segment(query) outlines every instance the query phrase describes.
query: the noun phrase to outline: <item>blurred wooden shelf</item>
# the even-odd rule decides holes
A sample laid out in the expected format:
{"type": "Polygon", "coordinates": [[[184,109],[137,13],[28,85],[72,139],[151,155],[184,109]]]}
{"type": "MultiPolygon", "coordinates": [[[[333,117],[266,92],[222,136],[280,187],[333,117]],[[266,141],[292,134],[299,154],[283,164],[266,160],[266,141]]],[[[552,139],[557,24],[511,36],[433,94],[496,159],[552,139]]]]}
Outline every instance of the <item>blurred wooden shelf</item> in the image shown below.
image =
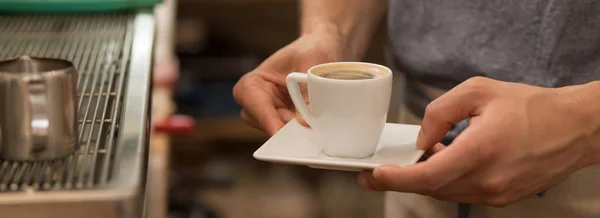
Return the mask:
{"type": "Polygon", "coordinates": [[[236,141],[243,142],[263,142],[269,138],[261,131],[253,128],[244,123],[240,118],[234,117],[230,118],[220,118],[198,119],[196,121],[196,127],[193,133],[186,136],[186,140],[193,141],[228,141],[232,142],[236,141]]]}

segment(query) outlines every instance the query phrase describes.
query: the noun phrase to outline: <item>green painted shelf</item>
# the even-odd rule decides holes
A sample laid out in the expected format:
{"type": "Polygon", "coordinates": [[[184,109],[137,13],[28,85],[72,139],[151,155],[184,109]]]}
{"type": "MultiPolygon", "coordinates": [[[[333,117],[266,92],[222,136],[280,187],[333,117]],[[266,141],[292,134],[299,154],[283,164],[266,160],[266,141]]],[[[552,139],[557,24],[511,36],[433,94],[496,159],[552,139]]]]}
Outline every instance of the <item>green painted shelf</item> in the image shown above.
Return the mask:
{"type": "Polygon", "coordinates": [[[0,13],[65,13],[88,12],[106,12],[123,11],[150,8],[156,4],[161,2],[163,0],[0,0],[0,13]]]}

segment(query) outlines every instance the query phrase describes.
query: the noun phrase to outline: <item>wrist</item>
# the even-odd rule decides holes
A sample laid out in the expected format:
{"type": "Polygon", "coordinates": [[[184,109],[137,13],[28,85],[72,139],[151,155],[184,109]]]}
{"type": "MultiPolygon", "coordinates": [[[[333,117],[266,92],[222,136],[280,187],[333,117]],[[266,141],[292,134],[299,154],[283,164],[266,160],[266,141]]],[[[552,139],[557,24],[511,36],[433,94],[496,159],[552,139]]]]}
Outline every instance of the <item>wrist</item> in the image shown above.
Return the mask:
{"type": "Polygon", "coordinates": [[[361,60],[365,53],[370,43],[369,42],[374,30],[366,24],[358,22],[346,22],[324,21],[323,19],[307,19],[303,20],[301,32],[301,36],[314,35],[327,39],[326,43],[331,43],[340,48],[340,49],[344,54],[344,60],[355,61],[361,60]]]}
{"type": "Polygon", "coordinates": [[[344,33],[339,26],[332,22],[324,21],[317,19],[306,19],[302,21],[301,30],[301,35],[322,34],[334,35],[342,37],[343,37],[348,33],[344,33]]]}
{"type": "Polygon", "coordinates": [[[587,166],[589,165],[600,164],[600,106],[597,102],[600,97],[600,81],[596,81],[580,85],[570,86],[557,89],[559,102],[557,106],[562,108],[561,112],[570,119],[577,123],[578,129],[567,130],[577,134],[578,134],[578,140],[583,146],[583,150],[584,154],[582,160],[582,165],[587,166]]]}
{"type": "Polygon", "coordinates": [[[387,5],[387,0],[329,0],[325,1],[317,0],[301,0],[301,31],[302,35],[309,34],[313,34],[316,32],[334,35],[348,58],[355,60],[360,60],[366,51],[372,36],[378,26],[386,11],[387,5]]]}
{"type": "Polygon", "coordinates": [[[300,38],[310,38],[314,42],[318,43],[321,47],[327,48],[327,50],[332,52],[331,56],[334,57],[332,61],[359,61],[362,55],[357,50],[355,45],[351,42],[347,32],[342,31],[340,28],[333,24],[329,23],[319,23],[311,26],[310,28],[303,28],[302,33],[300,38]]]}

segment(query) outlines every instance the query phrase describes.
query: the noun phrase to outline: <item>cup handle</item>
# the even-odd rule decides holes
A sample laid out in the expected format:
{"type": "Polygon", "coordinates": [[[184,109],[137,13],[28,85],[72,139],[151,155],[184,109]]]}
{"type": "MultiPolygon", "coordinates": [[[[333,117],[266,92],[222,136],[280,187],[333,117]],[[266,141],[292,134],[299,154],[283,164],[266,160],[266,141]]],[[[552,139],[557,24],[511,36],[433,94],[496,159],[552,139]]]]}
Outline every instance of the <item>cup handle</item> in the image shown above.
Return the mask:
{"type": "Polygon", "coordinates": [[[34,153],[42,152],[47,149],[49,130],[49,118],[47,110],[46,93],[46,87],[44,83],[40,81],[35,80],[29,82],[29,96],[28,98],[30,106],[31,112],[31,118],[30,123],[32,138],[32,145],[31,152],[34,153]]]}
{"type": "Polygon", "coordinates": [[[308,77],[308,73],[303,73],[293,72],[288,74],[286,78],[286,83],[289,94],[298,112],[310,126],[313,126],[313,122],[314,118],[307,106],[303,96],[300,90],[298,83],[307,83],[308,77]]]}

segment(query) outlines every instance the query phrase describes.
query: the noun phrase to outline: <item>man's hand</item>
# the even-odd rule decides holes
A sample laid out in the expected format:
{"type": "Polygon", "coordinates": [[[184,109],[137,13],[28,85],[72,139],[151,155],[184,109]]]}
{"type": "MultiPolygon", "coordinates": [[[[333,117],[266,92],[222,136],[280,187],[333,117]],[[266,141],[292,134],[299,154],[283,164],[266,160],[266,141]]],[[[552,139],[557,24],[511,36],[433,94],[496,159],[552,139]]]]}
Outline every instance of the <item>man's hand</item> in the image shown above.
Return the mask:
{"type": "Polygon", "coordinates": [[[370,40],[385,11],[387,0],[331,0],[325,1],[301,0],[301,36],[295,41],[276,52],[253,71],[243,76],[234,87],[233,92],[234,98],[243,108],[241,115],[246,123],[256,128],[260,128],[270,136],[274,134],[287,122],[296,116],[294,106],[288,94],[285,82],[286,76],[292,72],[306,72],[308,68],[318,64],[337,61],[353,61],[360,60],[367,48],[370,40]]]}
{"type": "Polygon", "coordinates": [[[245,122],[253,127],[261,129],[269,135],[273,135],[278,130],[287,122],[296,116],[294,107],[287,90],[285,83],[286,75],[292,72],[306,72],[308,68],[318,64],[333,61],[338,61],[342,59],[342,52],[338,46],[340,42],[336,36],[323,33],[303,35],[298,39],[275,53],[254,70],[244,75],[235,85],[233,91],[234,98],[243,108],[241,115],[245,122]]]}
{"type": "Polygon", "coordinates": [[[430,157],[426,161],[403,167],[387,165],[378,167],[372,172],[360,172],[358,182],[363,188],[416,193],[454,202],[482,204],[494,206],[503,206],[537,194],[548,189],[564,180],[572,173],[584,167],[597,163],[599,137],[598,120],[582,107],[579,88],[567,88],[549,89],[514,83],[502,82],[485,78],[472,78],[451,90],[428,105],[417,141],[417,147],[429,150],[430,157]],[[453,123],[471,117],[470,124],[447,148],[439,143],[453,123]]]}

